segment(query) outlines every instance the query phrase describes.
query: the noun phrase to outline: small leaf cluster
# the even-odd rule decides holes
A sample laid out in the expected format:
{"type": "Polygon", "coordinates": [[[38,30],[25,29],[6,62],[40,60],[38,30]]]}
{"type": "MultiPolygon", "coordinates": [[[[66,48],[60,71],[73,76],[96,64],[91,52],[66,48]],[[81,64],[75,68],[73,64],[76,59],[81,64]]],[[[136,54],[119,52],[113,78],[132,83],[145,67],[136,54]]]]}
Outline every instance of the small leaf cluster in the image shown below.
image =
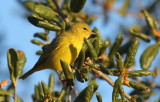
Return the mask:
{"type": "Polygon", "coordinates": [[[8,60],[8,66],[10,74],[10,78],[14,86],[16,86],[16,82],[17,78],[19,78],[22,74],[24,66],[26,62],[26,58],[25,55],[23,51],[16,51],[16,50],[12,48],[8,50],[7,58],[8,60]]]}
{"type": "Polygon", "coordinates": [[[158,21],[154,18],[153,17],[153,16],[149,14],[146,10],[142,10],[142,12],[144,15],[145,19],[147,23],[147,26],[150,32],[149,34],[146,34],[136,31],[136,29],[132,28],[130,28],[130,32],[132,35],[137,37],[147,42],[150,42],[151,38],[152,37],[153,37],[156,43],[152,45],[151,45],[147,48],[145,50],[141,56],[140,60],[141,66],[143,69],[147,69],[151,66],[152,62],[155,58],[158,53],[159,47],[159,42],[160,32],[158,28],[158,21]]]}

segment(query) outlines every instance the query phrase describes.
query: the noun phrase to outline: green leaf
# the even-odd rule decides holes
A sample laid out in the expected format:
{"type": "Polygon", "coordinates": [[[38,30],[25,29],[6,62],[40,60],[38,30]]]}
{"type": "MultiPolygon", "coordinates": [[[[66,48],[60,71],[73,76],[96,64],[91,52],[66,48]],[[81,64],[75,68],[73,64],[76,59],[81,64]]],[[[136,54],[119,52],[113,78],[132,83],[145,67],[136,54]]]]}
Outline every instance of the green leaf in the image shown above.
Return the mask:
{"type": "Polygon", "coordinates": [[[94,29],[92,30],[95,34],[96,38],[95,36],[95,39],[93,43],[93,46],[95,50],[95,51],[97,54],[98,56],[101,48],[102,48],[103,44],[103,40],[99,30],[97,29],[99,28],[94,27],[94,29]]]}
{"type": "Polygon", "coordinates": [[[148,26],[152,29],[157,29],[158,27],[158,21],[154,18],[145,10],[141,11],[144,13],[146,21],[147,21],[148,26]]]}
{"type": "Polygon", "coordinates": [[[97,91],[96,96],[98,102],[102,102],[102,95],[101,97],[100,92],[99,94],[97,91]]]}
{"type": "Polygon", "coordinates": [[[78,65],[77,64],[77,69],[81,69],[84,63],[85,59],[85,50],[83,46],[80,52],[77,60],[78,61],[77,63],[78,65]]]}
{"type": "Polygon", "coordinates": [[[8,64],[10,75],[12,75],[13,74],[14,76],[14,71],[17,66],[18,58],[18,54],[16,50],[12,48],[10,49],[9,49],[7,54],[8,64]]]}
{"type": "Polygon", "coordinates": [[[26,62],[26,57],[23,51],[17,51],[18,55],[18,59],[17,66],[15,70],[15,78],[18,78],[22,75],[24,66],[26,62]]]}
{"type": "Polygon", "coordinates": [[[49,91],[48,87],[44,81],[42,79],[41,83],[44,95],[46,96],[44,97],[48,97],[49,95],[49,91]]]}
{"type": "Polygon", "coordinates": [[[12,82],[14,85],[15,86],[16,86],[16,82],[15,71],[17,67],[18,58],[18,54],[16,50],[12,48],[8,50],[7,54],[8,66],[10,74],[10,78],[12,82]]]}
{"type": "Polygon", "coordinates": [[[126,76],[131,77],[136,77],[147,76],[151,75],[155,76],[155,73],[151,71],[147,70],[138,70],[134,71],[130,71],[126,73],[126,76]]]}
{"type": "Polygon", "coordinates": [[[50,7],[54,10],[56,9],[56,7],[52,0],[47,0],[50,7]]]}
{"type": "Polygon", "coordinates": [[[63,60],[60,60],[61,65],[65,76],[67,81],[67,83],[69,86],[72,85],[70,86],[74,85],[74,81],[73,83],[74,79],[73,81],[74,77],[73,72],[72,73],[70,69],[69,71],[69,64],[63,60]]]}
{"type": "Polygon", "coordinates": [[[86,38],[84,38],[84,41],[87,46],[91,56],[95,62],[96,60],[97,62],[98,58],[95,50],[93,47],[93,46],[90,41],[86,38]]]}
{"type": "Polygon", "coordinates": [[[39,81],[38,86],[38,92],[40,93],[38,93],[40,98],[44,98],[44,95],[41,83],[39,81]]]}
{"type": "Polygon", "coordinates": [[[39,93],[39,89],[38,86],[35,85],[34,88],[33,100],[37,100],[40,99],[39,93]]]}
{"type": "Polygon", "coordinates": [[[100,49],[102,46],[103,41],[100,45],[99,43],[99,39],[97,38],[96,38],[93,43],[93,46],[95,51],[97,55],[99,55],[100,49]]]}
{"type": "Polygon", "coordinates": [[[91,85],[96,83],[96,78],[94,77],[92,77],[88,83],[88,85],[91,85]]]}
{"type": "Polygon", "coordinates": [[[134,59],[138,48],[139,42],[140,41],[136,38],[135,38],[131,46],[128,51],[126,58],[124,62],[124,68],[130,68],[133,64],[134,66],[134,59]]]}
{"type": "Polygon", "coordinates": [[[47,21],[35,14],[31,14],[33,15],[28,16],[28,21],[32,24],[38,27],[39,27],[43,28],[47,30],[58,31],[62,30],[62,29],[57,23],[53,22],[51,22],[47,21]]]}
{"type": "Polygon", "coordinates": [[[104,40],[101,48],[100,51],[99,55],[102,55],[105,51],[106,53],[106,49],[109,45],[109,41],[108,40],[104,40]]]}
{"type": "Polygon", "coordinates": [[[71,0],[70,4],[70,8],[72,12],[77,13],[81,11],[81,10],[84,6],[86,2],[86,0],[71,0]]]}
{"type": "Polygon", "coordinates": [[[101,43],[103,40],[101,34],[98,28],[96,27],[94,27],[92,31],[94,32],[96,36],[100,41],[101,43]]]}
{"type": "Polygon", "coordinates": [[[41,17],[47,20],[54,20],[54,19],[57,14],[57,13],[53,11],[50,7],[42,5],[43,4],[38,4],[40,5],[35,5],[34,8],[34,12],[36,13],[41,17]]]}
{"type": "Polygon", "coordinates": [[[34,39],[33,39],[30,41],[34,44],[41,46],[46,45],[44,43],[38,40],[34,39]]]}
{"type": "MultiPolygon", "coordinates": [[[[6,88],[7,92],[11,93],[11,96],[14,91],[14,87],[13,84],[10,84],[7,88],[7,90],[6,88]]],[[[11,100],[10,95],[7,96],[6,94],[3,101],[6,102],[11,102],[11,100]]]]}
{"type": "Polygon", "coordinates": [[[133,95],[130,100],[132,102],[138,102],[136,101],[139,96],[137,95],[133,95]]]}
{"type": "Polygon", "coordinates": [[[120,75],[116,81],[115,81],[112,94],[112,102],[118,102],[116,101],[119,95],[121,96],[123,102],[124,100],[124,92],[123,85],[124,79],[124,75],[120,75]]]}
{"type": "Polygon", "coordinates": [[[32,1],[28,1],[24,2],[24,4],[28,10],[33,11],[34,11],[34,6],[35,8],[36,3],[32,1]]]}
{"type": "Polygon", "coordinates": [[[78,70],[77,69],[75,74],[77,79],[77,80],[83,83],[84,82],[89,80],[89,68],[82,68],[78,70]]]}
{"type": "Polygon", "coordinates": [[[11,93],[8,91],[1,88],[0,89],[0,96],[8,95],[11,96],[11,93]]]}
{"type": "Polygon", "coordinates": [[[147,42],[151,42],[150,41],[149,35],[148,37],[147,35],[136,31],[135,29],[131,28],[130,28],[129,32],[134,36],[139,38],[147,42]]]}
{"type": "Polygon", "coordinates": [[[111,71],[107,68],[106,69],[103,65],[99,64],[99,67],[102,72],[108,75],[112,75],[111,71]]]}
{"type": "Polygon", "coordinates": [[[140,62],[142,69],[147,69],[151,66],[152,62],[155,58],[158,53],[159,47],[158,49],[159,45],[157,44],[155,44],[150,46],[146,49],[145,50],[141,56],[140,58],[140,62]]]}
{"type": "Polygon", "coordinates": [[[128,9],[130,5],[130,0],[125,0],[122,6],[118,11],[118,13],[119,13],[124,16],[128,13],[128,9]]]}
{"type": "Polygon", "coordinates": [[[119,93],[121,97],[122,102],[124,102],[125,98],[124,89],[123,90],[123,85],[119,85],[119,93]]]}
{"type": "Polygon", "coordinates": [[[15,102],[23,102],[22,98],[18,96],[17,97],[17,101],[15,102]]]}
{"type": "Polygon", "coordinates": [[[122,43],[123,39],[121,32],[120,34],[118,34],[115,40],[113,45],[111,47],[110,51],[108,55],[109,61],[109,63],[107,67],[110,68],[116,67],[116,65],[114,59],[113,60],[115,52],[117,52],[122,43]]]}
{"type": "Polygon", "coordinates": [[[119,93],[119,89],[118,91],[119,86],[118,88],[119,85],[117,84],[118,82],[118,80],[116,80],[113,88],[112,97],[112,102],[116,102],[117,97],[118,99],[119,93]]]}
{"type": "Polygon", "coordinates": [[[47,40],[47,35],[44,33],[36,33],[35,32],[34,37],[37,37],[45,41],[47,40]]]}
{"type": "Polygon", "coordinates": [[[19,75],[20,77],[23,71],[24,66],[26,61],[26,59],[25,55],[23,51],[16,51],[16,50],[12,48],[8,50],[8,55],[7,53],[8,60],[8,64],[10,75],[10,77],[12,81],[14,84],[15,86],[16,82],[15,84],[15,79],[19,77],[19,75]]]}
{"type": "Polygon", "coordinates": [[[91,99],[94,93],[98,88],[99,85],[97,84],[94,84],[90,85],[80,92],[79,94],[74,101],[75,102],[90,102],[91,99]]]}
{"type": "Polygon", "coordinates": [[[138,83],[134,81],[129,81],[129,85],[133,88],[139,90],[147,90],[150,89],[143,84],[139,83],[138,83]]]}
{"type": "Polygon", "coordinates": [[[129,49],[132,44],[134,39],[129,39],[129,41],[127,42],[118,49],[118,51],[121,55],[127,53],[129,49]]]}
{"type": "Polygon", "coordinates": [[[58,97],[56,102],[62,102],[62,101],[65,97],[67,93],[68,87],[67,86],[63,86],[63,87],[60,93],[59,97],[58,97]]]}
{"type": "Polygon", "coordinates": [[[50,74],[48,84],[48,88],[50,93],[54,92],[54,75],[52,74],[50,74]]]}
{"type": "Polygon", "coordinates": [[[121,55],[117,52],[115,54],[117,64],[117,68],[118,68],[120,72],[124,72],[124,63],[123,63],[121,55]]]}
{"type": "Polygon", "coordinates": [[[36,55],[40,55],[44,52],[42,50],[38,50],[36,53],[36,55]]]}
{"type": "Polygon", "coordinates": [[[122,34],[120,34],[122,33],[118,34],[113,45],[112,46],[108,56],[109,56],[109,58],[111,61],[114,55],[116,51],[117,53],[117,51],[121,45],[123,40],[122,34]]]}

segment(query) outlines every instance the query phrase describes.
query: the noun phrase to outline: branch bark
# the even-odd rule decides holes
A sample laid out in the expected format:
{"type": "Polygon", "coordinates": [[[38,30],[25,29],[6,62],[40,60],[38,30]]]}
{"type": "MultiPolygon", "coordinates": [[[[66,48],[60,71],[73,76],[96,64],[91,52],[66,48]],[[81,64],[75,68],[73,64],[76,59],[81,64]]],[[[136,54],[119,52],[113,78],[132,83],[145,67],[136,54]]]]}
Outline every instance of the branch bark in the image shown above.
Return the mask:
{"type": "Polygon", "coordinates": [[[59,14],[66,23],[69,22],[68,16],[63,13],[58,4],[56,1],[57,0],[52,0],[55,5],[57,9],[58,14],[59,14]]]}
{"type": "MultiPolygon", "coordinates": [[[[96,76],[103,79],[108,82],[111,86],[114,86],[114,83],[110,78],[100,71],[97,70],[93,68],[91,68],[91,70],[95,75],[96,73],[96,76]]],[[[125,92],[124,93],[126,98],[129,100],[131,99],[131,96],[125,92]]]]}

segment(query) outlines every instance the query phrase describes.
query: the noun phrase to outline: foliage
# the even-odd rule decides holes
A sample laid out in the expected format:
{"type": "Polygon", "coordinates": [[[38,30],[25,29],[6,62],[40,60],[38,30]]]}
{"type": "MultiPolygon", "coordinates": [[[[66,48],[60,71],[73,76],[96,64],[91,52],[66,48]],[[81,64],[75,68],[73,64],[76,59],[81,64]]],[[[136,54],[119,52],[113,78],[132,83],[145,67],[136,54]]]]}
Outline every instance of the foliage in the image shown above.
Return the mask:
{"type": "MultiPolygon", "coordinates": [[[[149,69],[152,63],[157,55],[159,51],[159,43],[160,32],[158,28],[158,22],[149,12],[151,9],[148,8],[147,10],[141,10],[144,16],[147,24],[147,29],[151,32],[147,35],[146,32],[140,31],[133,27],[128,30],[133,37],[122,45],[123,41],[127,37],[123,37],[122,33],[118,34],[114,42],[112,43],[108,40],[103,40],[99,29],[95,27],[92,31],[96,34],[87,39],[84,39],[84,43],[80,53],[77,59],[72,66],[68,66],[68,65],[65,61],[61,60],[61,64],[63,71],[59,76],[63,86],[60,92],[54,91],[54,75],[50,74],[48,85],[43,80],[36,85],[35,86],[34,93],[32,96],[33,102],[64,102],[68,101],[71,102],[71,96],[72,98],[71,90],[77,90],[74,87],[75,79],[82,83],[84,83],[91,79],[87,87],[82,90],[74,99],[73,97],[74,102],[89,102],[94,94],[96,94],[97,100],[98,102],[102,102],[103,98],[100,93],[95,93],[98,88],[100,84],[95,82],[96,79],[99,78],[108,82],[113,87],[112,98],[112,102],[136,102],[136,100],[143,102],[151,97],[151,93],[153,93],[153,89],[160,88],[150,81],[140,81],[135,77],[151,76],[149,75],[156,76],[157,70],[153,72],[149,69]],[[138,50],[139,44],[142,39],[148,43],[152,40],[156,43],[145,49],[140,58],[140,64],[143,70],[131,70],[135,65],[135,57],[138,50]],[[123,87],[124,85],[132,88],[135,90],[129,94],[126,93],[123,87]],[[108,76],[118,76],[115,82],[108,78],[108,76]],[[70,72],[70,68],[75,71],[70,72]],[[92,72],[93,78],[90,77],[92,72]],[[110,52],[106,52],[107,49],[110,52]],[[154,87],[151,85],[155,85],[154,87]],[[148,97],[144,96],[148,95],[148,97]]],[[[97,19],[96,17],[83,12],[81,12],[86,2],[86,0],[46,0],[40,0],[39,2],[31,1],[32,0],[23,2],[23,4],[30,12],[27,18],[29,22],[35,26],[39,27],[44,29],[44,32],[36,32],[33,36],[37,38],[31,40],[32,43],[42,47],[43,50],[40,50],[35,53],[40,56],[50,42],[50,38],[49,37],[50,31],[54,31],[57,37],[61,32],[66,30],[73,24],[77,22],[84,22],[90,25],[97,19]],[[61,7],[57,4],[61,2],[61,7]]],[[[6,101],[11,97],[6,97],[13,95],[15,102],[19,102],[23,101],[16,95],[16,90],[17,82],[18,78],[22,75],[23,70],[26,60],[25,54],[21,51],[17,51],[11,47],[8,51],[7,59],[8,57],[8,66],[10,74],[10,79],[12,83],[10,87],[6,90],[1,88],[0,93],[0,94],[6,101]],[[11,93],[14,92],[14,94],[11,93]]],[[[125,0],[121,8],[118,13],[124,16],[128,14],[128,8],[132,0],[125,0]]],[[[112,10],[115,0],[105,0],[102,6],[104,11],[112,10]]],[[[99,5],[98,0],[93,0],[96,5],[99,5]]],[[[4,82],[0,84],[1,87],[4,85],[4,82]]]]}

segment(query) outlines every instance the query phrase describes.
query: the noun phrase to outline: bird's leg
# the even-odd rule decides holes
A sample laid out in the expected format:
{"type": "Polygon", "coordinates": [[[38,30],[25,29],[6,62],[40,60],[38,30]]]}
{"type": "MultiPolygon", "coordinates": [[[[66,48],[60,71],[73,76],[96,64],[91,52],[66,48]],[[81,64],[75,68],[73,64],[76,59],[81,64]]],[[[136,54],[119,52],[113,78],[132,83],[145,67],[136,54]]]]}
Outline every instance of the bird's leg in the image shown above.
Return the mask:
{"type": "Polygon", "coordinates": [[[57,74],[63,85],[64,85],[64,84],[66,81],[66,79],[62,71],[60,72],[56,71],[57,74]]]}
{"type": "Polygon", "coordinates": [[[59,78],[61,81],[63,85],[72,86],[74,85],[73,80],[74,79],[66,79],[66,78],[63,72],[55,72],[57,73],[59,78]]]}

